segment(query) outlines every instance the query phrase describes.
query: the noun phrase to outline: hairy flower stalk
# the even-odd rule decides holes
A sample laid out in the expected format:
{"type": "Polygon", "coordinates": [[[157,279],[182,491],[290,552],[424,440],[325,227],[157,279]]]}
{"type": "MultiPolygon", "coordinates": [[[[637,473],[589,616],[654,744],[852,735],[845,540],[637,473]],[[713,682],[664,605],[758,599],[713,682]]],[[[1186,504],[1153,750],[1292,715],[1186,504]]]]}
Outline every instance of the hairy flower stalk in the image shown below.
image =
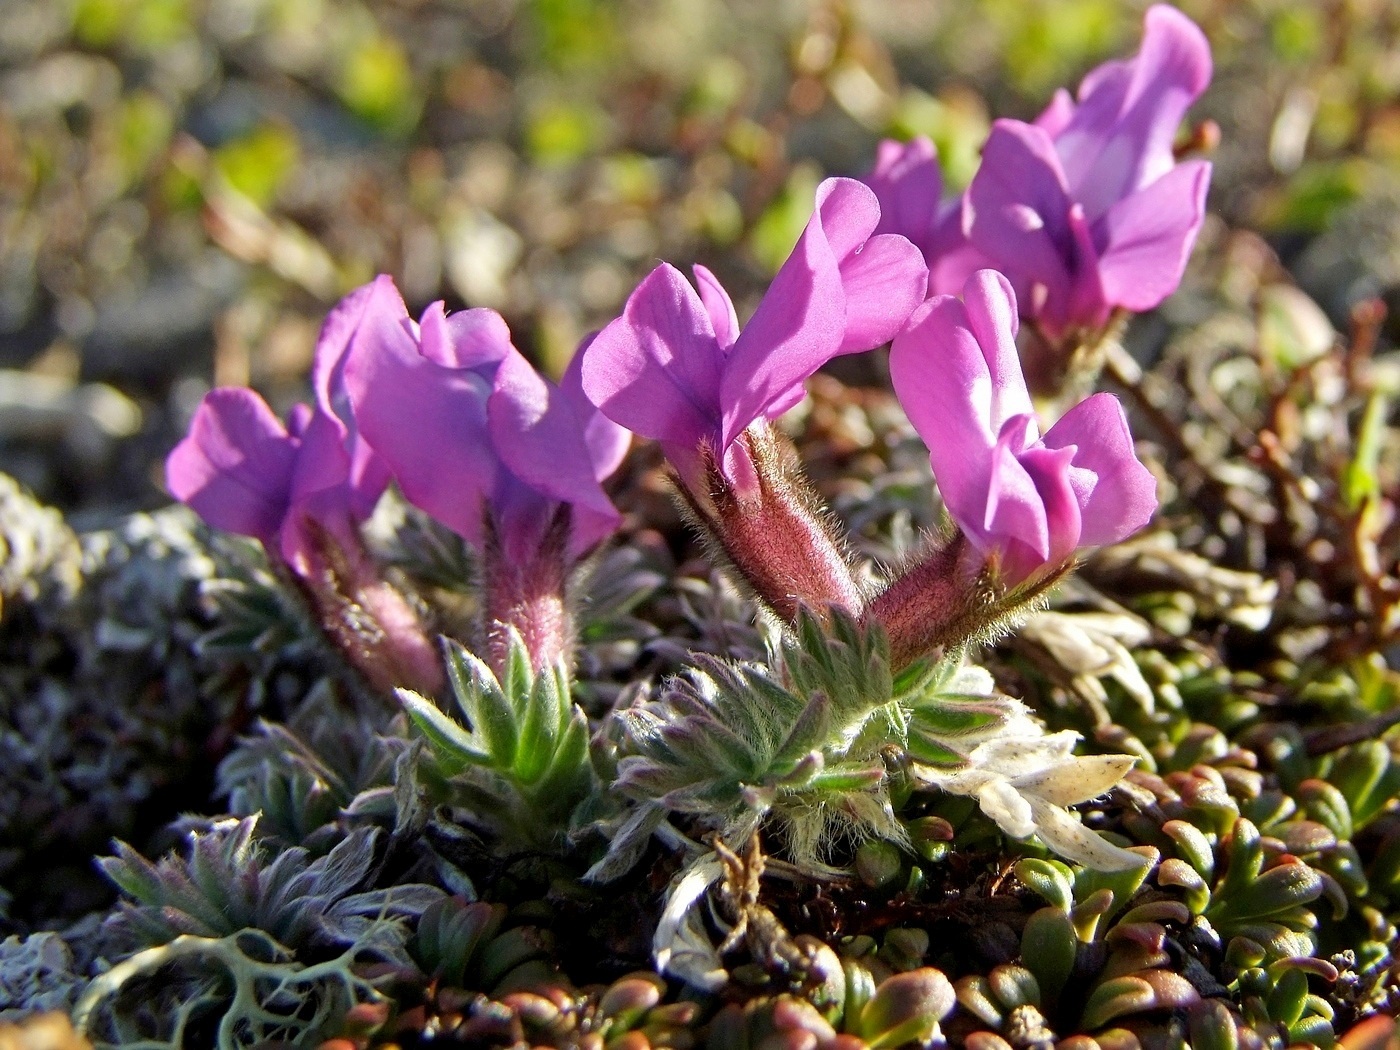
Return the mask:
{"type": "Polygon", "coordinates": [[[842,546],[795,466],[795,456],[766,426],[802,399],[805,380],[834,356],[869,350],[891,339],[925,295],[928,272],[917,249],[903,237],[875,233],[881,216],[874,192],[854,179],[827,179],[817,190],[815,213],[749,322],[741,330],[733,303],[711,272],[695,267],[698,291],[673,267],[662,264],[630,296],[622,315],[602,330],[583,355],[582,385],[589,398],[612,420],[661,444],[697,523],[714,539],[768,607],[790,622],[799,606],[860,609],[861,595],[842,546]]]}
{"type": "Polygon", "coordinates": [[[328,317],[318,341],[313,369],[316,407],[297,405],[286,428],[257,394],[248,389],[219,389],[208,393],[196,412],[188,435],[168,456],[166,472],[168,490],[214,526],[261,540],[275,569],[304,596],[326,634],[375,689],[386,691],[400,684],[434,694],[445,682],[432,638],[409,602],[383,578],[358,532],[388,483],[385,468],[352,425],[336,414],[346,348],[369,303],[365,288],[347,297],[328,317]]]}
{"type": "Polygon", "coordinates": [[[344,371],[346,393],[360,430],[386,464],[407,500],[464,537],[481,554],[485,639],[492,670],[504,676],[511,632],[519,633],[536,672],[568,662],[572,637],[567,601],[567,581],[574,565],[615,530],[621,518],[599,484],[617,468],[631,439],[627,431],[600,415],[581,393],[578,355],[558,386],[539,375],[514,346],[504,320],[491,310],[475,309],[448,316],[441,302],[430,305],[417,323],[412,320],[391,279],[383,276],[369,286],[372,306],[351,342],[344,371]]]}
{"type": "Polygon", "coordinates": [[[944,543],[935,542],[926,553],[893,579],[868,605],[866,619],[881,626],[889,638],[892,665],[898,669],[976,632],[977,616],[991,603],[983,573],[986,559],[958,533],[944,543]]]}
{"type": "Polygon", "coordinates": [[[573,630],[566,595],[569,560],[566,556],[571,512],[566,504],[557,509],[536,549],[518,558],[512,557],[493,520],[488,520],[483,531],[482,562],[482,593],[488,664],[498,675],[503,675],[510,653],[513,633],[518,635],[536,670],[569,662],[573,630]]]}
{"type": "Polygon", "coordinates": [[[755,423],[740,437],[735,449],[752,464],[754,483],[746,492],[731,484],[707,450],[701,455],[706,485],[701,495],[682,483],[677,488],[697,527],[717,544],[727,559],[769,609],[786,622],[793,623],[803,606],[819,612],[833,606],[858,614],[864,603],[864,592],[839,529],[801,471],[790,442],[767,423],[755,423]]]}
{"type": "Polygon", "coordinates": [[[403,594],[381,575],[378,566],[363,545],[338,543],[329,532],[310,521],[308,525],[314,555],[303,570],[291,571],[286,564],[277,564],[278,574],[305,598],[327,636],[376,690],[386,692],[399,686],[434,692],[440,691],[445,681],[437,650],[420,616],[403,594]]]}

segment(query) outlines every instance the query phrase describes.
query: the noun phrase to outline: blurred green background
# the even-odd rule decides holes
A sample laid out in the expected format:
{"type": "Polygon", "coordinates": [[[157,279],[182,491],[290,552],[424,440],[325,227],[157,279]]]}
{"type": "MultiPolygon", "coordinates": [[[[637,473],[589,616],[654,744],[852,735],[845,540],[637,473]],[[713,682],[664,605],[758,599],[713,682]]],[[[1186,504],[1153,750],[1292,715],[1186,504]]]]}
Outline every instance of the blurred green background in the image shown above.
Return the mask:
{"type": "MultiPolygon", "coordinates": [[[[637,279],[662,259],[710,264],[734,290],[743,314],[799,233],[823,175],[864,173],[880,136],[929,134],[938,145],[951,189],[966,184],[994,116],[1029,117],[1098,61],[1135,51],[1145,4],[1094,0],[196,0],[4,0],[0,21],[0,464],[50,502],[97,515],[161,503],[159,463],[209,384],[254,384],[280,409],[302,395],[317,327],[329,304],[379,271],[393,274],[414,309],[434,299],[501,310],[523,349],[557,372],[582,336],[611,317],[637,279]]],[[[1211,207],[1225,227],[1258,229],[1283,259],[1295,257],[1357,205],[1373,201],[1356,272],[1308,290],[1338,317],[1355,296],[1400,289],[1400,6],[1390,0],[1194,0],[1181,4],[1213,40],[1217,77],[1191,119],[1213,118],[1222,128],[1211,207]]]]}

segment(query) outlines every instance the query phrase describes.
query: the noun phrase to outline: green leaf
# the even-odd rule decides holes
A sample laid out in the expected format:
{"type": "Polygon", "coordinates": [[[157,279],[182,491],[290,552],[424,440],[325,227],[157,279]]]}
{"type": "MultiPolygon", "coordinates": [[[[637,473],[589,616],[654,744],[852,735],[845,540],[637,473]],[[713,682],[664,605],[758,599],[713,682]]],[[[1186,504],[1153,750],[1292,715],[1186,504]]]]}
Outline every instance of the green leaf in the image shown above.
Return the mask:
{"type": "Polygon", "coordinates": [[[1326,885],[1320,874],[1302,862],[1292,862],[1279,865],[1257,876],[1253,881],[1234,887],[1232,891],[1218,893],[1205,914],[1215,924],[1246,922],[1250,920],[1283,916],[1296,906],[1308,904],[1322,896],[1326,885]]]}
{"type": "Polygon", "coordinates": [[[491,765],[501,769],[509,769],[514,760],[518,743],[517,710],[501,689],[492,671],[473,654],[456,642],[449,641],[446,660],[450,686],[459,707],[484,745],[491,765]]]}
{"type": "Polygon", "coordinates": [[[1072,872],[1067,866],[1055,861],[1028,858],[1018,862],[1014,869],[1016,876],[1022,883],[1045,899],[1050,905],[1067,914],[1074,903],[1072,872]]]}
{"type": "Polygon", "coordinates": [[[1119,871],[1099,871],[1087,868],[1077,871],[1074,882],[1075,899],[1084,900],[1099,890],[1107,890],[1113,894],[1113,903],[1105,918],[1110,919],[1124,908],[1133,895],[1141,886],[1147,875],[1156,865],[1160,855],[1154,847],[1134,847],[1133,851],[1142,856],[1142,866],[1119,871]]]}
{"type": "MultiPolygon", "coordinates": [[[[545,672],[526,683],[523,701],[512,695],[508,697],[513,708],[519,713],[524,707],[519,743],[513,767],[513,773],[520,783],[527,784],[536,781],[547,767],[554,753],[560,728],[561,713],[566,710],[567,698],[560,696],[558,679],[552,674],[545,672]]],[[[515,676],[511,676],[513,689],[515,676]]]]}
{"type": "Polygon", "coordinates": [[[493,756],[476,748],[471,734],[441,711],[430,701],[411,690],[400,689],[395,692],[414,723],[428,739],[435,755],[449,777],[455,775],[470,766],[491,766],[493,756]]]}
{"type": "Polygon", "coordinates": [[[1377,390],[1369,397],[1356,439],[1354,455],[1346,467],[1342,480],[1342,491],[1344,503],[1349,510],[1358,510],[1366,500],[1379,498],[1381,491],[1378,469],[1381,449],[1387,429],[1386,423],[1389,411],[1389,399],[1377,390]]]}
{"type": "Polygon", "coordinates": [[[826,768],[812,777],[809,783],[812,791],[816,793],[840,793],[867,790],[875,787],[885,779],[887,772],[883,765],[843,765],[826,768]]]}
{"type": "Polygon", "coordinates": [[[548,804],[552,801],[556,810],[567,808],[570,813],[586,791],[591,778],[588,745],[589,738],[587,719],[580,709],[576,708],[559,742],[548,767],[532,788],[531,795],[537,800],[548,804]]]}
{"type": "Polygon", "coordinates": [[[967,761],[965,756],[949,747],[935,737],[922,733],[911,727],[907,743],[908,754],[919,763],[943,769],[955,768],[965,765],[967,761]]]}
{"type": "Polygon", "coordinates": [[[1028,919],[1022,935],[1021,954],[1025,965],[1035,975],[1048,1004],[1057,1000],[1073,969],[1079,944],[1075,929],[1067,913],[1056,906],[1036,910],[1028,919]]]}
{"type": "Polygon", "coordinates": [[[782,769],[787,768],[813,749],[818,749],[825,742],[830,731],[831,721],[830,703],[825,693],[818,692],[809,696],[807,705],[786,738],[777,749],[772,761],[773,766],[782,769]]]}
{"type": "Polygon", "coordinates": [[[941,700],[918,707],[911,716],[910,727],[931,736],[962,736],[985,730],[1005,720],[1005,711],[997,706],[969,701],[952,701],[941,700]]]}

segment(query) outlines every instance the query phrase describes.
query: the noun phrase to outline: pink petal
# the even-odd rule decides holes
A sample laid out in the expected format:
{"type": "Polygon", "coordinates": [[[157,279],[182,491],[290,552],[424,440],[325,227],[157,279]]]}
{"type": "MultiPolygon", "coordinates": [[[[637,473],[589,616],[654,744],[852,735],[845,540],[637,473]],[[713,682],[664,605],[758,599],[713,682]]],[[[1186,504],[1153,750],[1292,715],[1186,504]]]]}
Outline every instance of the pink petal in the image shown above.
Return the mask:
{"type": "Polygon", "coordinates": [[[839,266],[840,259],[863,243],[878,221],[878,206],[872,191],[852,179],[827,179],[817,190],[817,209],[730,352],[720,392],[723,421],[720,444],[726,448],[740,433],[840,351],[845,337],[846,309],[839,266]]]}
{"type": "Polygon", "coordinates": [[[223,388],[208,393],[194,414],[188,435],[175,448],[166,460],[166,485],[172,496],[194,509],[210,526],[252,537],[271,544],[286,513],[296,453],[295,442],[260,396],[246,388],[223,388]]]}
{"type": "MultiPolygon", "coordinates": [[[[328,313],[319,334],[314,354],[312,372],[312,384],[319,407],[348,426],[351,422],[348,401],[343,397],[342,374],[345,356],[350,340],[361,322],[366,305],[371,301],[374,287],[372,283],[359,287],[347,295],[328,313]]],[[[389,277],[381,275],[376,281],[393,283],[389,277]]]]}
{"type": "Polygon", "coordinates": [[[727,351],[737,339],[740,329],[734,305],[727,292],[712,272],[702,265],[697,264],[692,267],[700,297],[709,316],[717,340],[721,348],[727,351]]]}
{"type": "Polygon", "coordinates": [[[785,393],[779,396],[765,408],[764,417],[771,420],[779,418],[801,402],[806,395],[806,389],[805,380],[796,384],[785,393]]]}
{"type": "Polygon", "coordinates": [[[592,403],[615,422],[642,436],[691,447],[717,432],[720,418],[720,373],[723,357],[711,320],[696,292],[675,268],[663,263],[644,279],[628,300],[622,316],[603,328],[584,353],[581,366],[582,388],[592,403]]]}
{"type": "Polygon", "coordinates": [[[1073,237],[1068,221],[1071,203],[1053,144],[1042,130],[1019,121],[997,120],[983,149],[982,163],[967,192],[963,221],[970,241],[1015,281],[1044,284],[1049,298],[1066,298],[1071,281],[1066,262],[1073,250],[1073,237]]]}
{"type": "Polygon", "coordinates": [[[1061,133],[1073,116],[1076,108],[1074,101],[1064,88],[1056,89],[1051,101],[1033,123],[1053,139],[1061,133]]]}
{"type": "Polygon", "coordinates": [[[919,136],[906,143],[886,139],[879,144],[875,166],[863,180],[875,193],[880,207],[880,221],[874,233],[901,235],[922,246],[932,231],[942,192],[942,180],[935,147],[927,137],[919,136]]]}
{"type": "Polygon", "coordinates": [[[1037,444],[1020,453],[1019,461],[1034,482],[1044,511],[1047,530],[1047,547],[1043,561],[1047,564],[1058,564],[1073,555],[1081,540],[1082,524],[1081,508],[1071,478],[1073,450],[1068,448],[1050,448],[1042,444],[1037,444]]]}
{"type": "Polygon", "coordinates": [[[1099,328],[1107,322],[1111,309],[1104,292],[1097,249],[1082,206],[1075,202],[1068,213],[1069,239],[1065,252],[1070,278],[1068,287],[1059,298],[1048,298],[1039,314],[1040,325],[1054,338],[1070,327],[1080,326],[1092,330],[1099,328]]]}
{"type": "MultiPolygon", "coordinates": [[[[984,550],[993,549],[1014,553],[1013,544],[1023,545],[1034,555],[1029,560],[1031,569],[1045,562],[1050,550],[1050,537],[1045,504],[1034,479],[1020,459],[1027,428],[1034,425],[1032,418],[1022,416],[1007,421],[993,451],[984,483],[986,487],[985,502],[981,521],[959,522],[974,542],[984,550]]],[[[1018,564],[1013,573],[1019,578],[1026,569],[1018,564]]]]}
{"type": "Polygon", "coordinates": [[[1073,408],[1045,434],[1044,443],[1049,448],[1075,448],[1073,462],[1075,469],[1093,473],[1093,485],[1078,482],[1076,496],[1081,508],[1082,530],[1078,542],[1083,545],[1098,545],[1118,542],[1145,526],[1157,507],[1155,478],[1137,459],[1126,419],[1119,401],[1111,394],[1098,393],[1073,408]]]}
{"type": "Polygon", "coordinates": [[[1106,301],[1138,312],[1156,307],[1178,287],[1204,216],[1212,165],[1203,161],[1192,161],[1177,165],[1154,183],[1114,204],[1103,217],[1097,232],[1103,245],[1098,269],[1106,301]]]}
{"type": "Polygon", "coordinates": [[[419,339],[422,357],[445,368],[491,368],[514,350],[509,329],[503,318],[493,310],[482,308],[469,309],[448,315],[443,302],[439,300],[429,305],[422,316],[419,326],[419,339]]]}
{"type": "Polygon", "coordinates": [[[621,464],[631,443],[632,433],[609,419],[589,401],[582,388],[582,366],[585,352],[598,333],[594,333],[585,338],[571,359],[560,382],[560,393],[577,417],[583,421],[584,440],[596,480],[602,481],[613,474],[621,464]]]}
{"type": "Polygon", "coordinates": [[[1164,176],[1174,165],[1172,143],[1187,109],[1204,90],[1212,76],[1210,47],[1202,31],[1182,13],[1168,5],[1156,5],[1147,12],[1142,46],[1137,56],[1129,62],[1109,63],[1089,75],[1082,84],[1078,108],[1055,141],[1072,194],[1082,203],[1092,223],[1114,203],[1164,176]]]}
{"type": "Polygon", "coordinates": [[[913,311],[926,298],[928,279],[927,265],[919,248],[901,235],[872,236],[859,251],[840,265],[840,278],[846,302],[846,330],[838,354],[864,352],[888,342],[904,325],[913,311]]]}
{"type": "Polygon", "coordinates": [[[1016,297],[1007,278],[997,270],[983,269],[971,275],[964,287],[963,294],[967,323],[985,360],[987,379],[986,391],[977,395],[987,404],[988,430],[998,433],[1005,423],[1013,417],[1024,415],[1034,418],[1034,410],[1023,375],[1015,340],[1019,327],[1016,297]]]}
{"type": "Polygon", "coordinates": [[[486,433],[485,401],[490,389],[483,378],[468,370],[445,368],[423,357],[408,325],[408,313],[391,282],[376,282],[372,301],[367,305],[364,320],[352,339],[344,374],[345,387],[362,434],[391,471],[406,499],[470,541],[480,544],[483,500],[494,485],[500,467],[486,433]]]}
{"type": "Polygon", "coordinates": [[[283,558],[301,574],[308,575],[313,571],[316,542],[304,525],[308,519],[338,539],[344,549],[354,549],[359,545],[352,505],[352,491],[349,484],[351,460],[344,444],[343,431],[337,420],[323,411],[317,411],[302,431],[290,485],[289,508],[278,538],[283,558]]]}
{"type": "Polygon", "coordinates": [[[873,190],[857,179],[834,177],[825,180],[818,186],[815,196],[815,213],[806,230],[816,228],[838,262],[843,264],[850,255],[858,252],[875,231],[880,221],[880,203],[873,190]]]}
{"type": "Polygon", "coordinates": [[[950,295],[930,299],[914,313],[905,329],[894,339],[889,362],[893,387],[909,419],[930,451],[930,460],[944,501],[956,521],[981,529],[985,521],[987,479],[998,432],[991,427],[991,383],[987,361],[972,332],[964,304],[950,295]]]}
{"type": "Polygon", "coordinates": [[[584,437],[584,423],[558,389],[541,377],[519,352],[513,351],[499,363],[487,408],[489,434],[499,457],[515,479],[555,501],[573,505],[576,514],[588,509],[597,517],[610,518],[614,529],[620,518],[598,482],[584,437]]]}
{"type": "MultiPolygon", "coordinates": [[[[318,409],[338,423],[345,447],[350,450],[351,462],[348,480],[351,492],[352,510],[356,518],[362,520],[368,516],[389,483],[388,469],[359,435],[349,398],[344,389],[344,368],[350,343],[363,320],[366,309],[372,302],[384,302],[383,296],[376,298],[375,285],[384,285],[393,290],[392,279],[382,274],[376,281],[356,289],[343,298],[328,315],[318,338],[312,369],[312,383],[318,409]]],[[[300,433],[300,426],[292,426],[293,433],[300,433]]]]}
{"type": "Polygon", "coordinates": [[[969,240],[963,229],[965,194],[941,205],[938,217],[928,238],[922,245],[929,270],[929,295],[961,294],[966,281],[976,270],[993,267],[991,260],[969,240]]]}

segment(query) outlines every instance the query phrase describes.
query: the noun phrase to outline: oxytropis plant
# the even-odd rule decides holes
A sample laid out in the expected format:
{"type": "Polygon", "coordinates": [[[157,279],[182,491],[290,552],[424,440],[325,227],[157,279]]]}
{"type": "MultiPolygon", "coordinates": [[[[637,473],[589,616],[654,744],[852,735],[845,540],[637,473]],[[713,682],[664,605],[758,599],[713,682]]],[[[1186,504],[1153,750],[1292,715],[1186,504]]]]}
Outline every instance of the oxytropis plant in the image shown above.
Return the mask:
{"type": "Polygon", "coordinates": [[[1130,755],[1076,754],[1077,734],[1051,731],[971,660],[978,646],[1006,634],[1073,568],[1082,549],[1119,542],[1146,526],[1157,505],[1155,478],[1137,458],[1122,406],[1106,392],[1039,416],[1021,364],[1029,353],[1037,386],[1065,394],[1094,384],[1100,346],[1127,312],[1153,307],[1176,287],[1202,219],[1209,164],[1173,153],[1178,124],[1211,75],[1204,37],[1182,14],[1154,6],[1139,56],[1100,67],[1032,124],[998,121],[968,192],[945,203],[931,145],[885,143],[868,179],[830,178],[818,187],[812,218],[746,324],[713,273],[660,265],[632,292],[619,316],[582,345],[557,386],[530,366],[497,313],[429,306],[415,322],[387,276],[351,293],[330,316],[316,353],[314,408],[296,408],[285,428],[250,390],[212,391],[167,465],[170,490],[215,525],[258,538],[334,644],[376,691],[397,693],[428,746],[404,747],[396,768],[401,836],[423,826],[403,816],[415,791],[478,845],[462,854],[505,860],[524,848],[597,883],[620,879],[647,857],[672,879],[652,926],[656,963],[702,988],[729,980],[723,956],[743,943],[759,966],[819,985],[825,956],[811,940],[791,939],[761,900],[761,833],[790,879],[888,882],[905,858],[946,859],[958,825],[981,821],[981,840],[1141,883],[1154,859],[1085,825],[1070,808],[1108,793],[1135,764],[1130,755]],[[770,644],[766,658],[743,662],[699,655],[672,677],[628,682],[616,709],[591,719],[571,698],[579,568],[624,521],[601,485],[619,466],[633,434],[659,442],[685,516],[727,573],[757,602],[770,644]],[[867,564],[804,473],[800,453],[779,422],[828,360],[889,345],[893,389],[927,450],[947,521],[900,565],[867,564]],[[444,676],[429,631],[450,622],[392,580],[360,528],[391,481],[404,500],[462,537],[478,562],[477,628],[448,643],[444,676]],[[438,706],[446,680],[459,711],[438,706]]]}

